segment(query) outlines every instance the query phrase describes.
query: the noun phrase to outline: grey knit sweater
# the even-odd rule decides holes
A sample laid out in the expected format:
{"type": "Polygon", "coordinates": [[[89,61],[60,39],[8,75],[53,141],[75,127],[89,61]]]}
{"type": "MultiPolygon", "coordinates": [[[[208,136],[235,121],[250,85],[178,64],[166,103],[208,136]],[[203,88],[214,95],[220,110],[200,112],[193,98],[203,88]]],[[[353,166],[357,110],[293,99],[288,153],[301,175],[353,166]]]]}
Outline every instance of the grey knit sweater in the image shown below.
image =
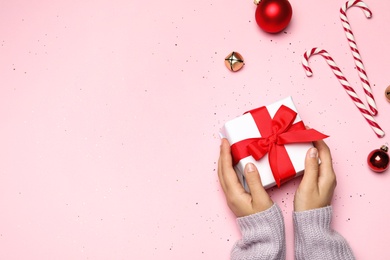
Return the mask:
{"type": "MultiPolygon", "coordinates": [[[[345,239],[338,233],[331,228],[332,207],[331,206],[318,209],[293,213],[295,245],[295,260],[351,260],[355,259],[351,249],[345,239]]],[[[242,238],[234,246],[231,253],[231,259],[236,260],[281,260],[286,258],[286,247],[284,221],[280,208],[275,203],[272,207],[265,211],[244,217],[238,218],[237,222],[242,234],[242,238]]]]}

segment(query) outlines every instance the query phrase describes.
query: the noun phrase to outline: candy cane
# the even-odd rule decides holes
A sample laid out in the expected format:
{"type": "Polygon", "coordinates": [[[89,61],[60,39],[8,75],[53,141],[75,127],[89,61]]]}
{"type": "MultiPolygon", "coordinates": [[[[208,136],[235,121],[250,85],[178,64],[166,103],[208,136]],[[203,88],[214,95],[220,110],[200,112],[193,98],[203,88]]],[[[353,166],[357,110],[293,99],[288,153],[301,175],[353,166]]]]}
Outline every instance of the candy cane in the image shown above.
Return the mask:
{"type": "Polygon", "coordinates": [[[369,81],[357,46],[354,35],[351,29],[350,24],[346,15],[346,10],[351,7],[355,6],[361,8],[368,19],[372,16],[372,13],[364,2],[360,0],[350,0],[343,5],[340,9],[340,16],[344,30],[352,52],[359,75],[366,97],[366,99],[372,115],[376,115],[378,113],[376,105],[369,81]]]}
{"type": "Polygon", "coordinates": [[[365,118],[378,137],[382,137],[386,134],[384,132],[374,119],[370,112],[358,96],[335,62],[326,50],[321,49],[317,48],[313,48],[305,53],[302,60],[302,64],[308,77],[312,76],[313,73],[308,63],[309,58],[313,55],[320,54],[326,61],[331,68],[333,72],[352,100],[361,113],[365,118]]]}

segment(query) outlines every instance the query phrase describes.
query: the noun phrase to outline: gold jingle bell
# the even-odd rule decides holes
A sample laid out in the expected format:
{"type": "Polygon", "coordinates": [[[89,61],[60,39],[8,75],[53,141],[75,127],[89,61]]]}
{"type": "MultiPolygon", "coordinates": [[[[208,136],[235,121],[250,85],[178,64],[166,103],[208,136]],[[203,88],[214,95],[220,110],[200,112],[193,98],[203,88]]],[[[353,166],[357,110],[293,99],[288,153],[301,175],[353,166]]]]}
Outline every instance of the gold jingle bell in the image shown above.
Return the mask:
{"type": "Polygon", "coordinates": [[[385,91],[385,96],[388,102],[390,102],[390,86],[388,86],[385,91]]]}
{"type": "Polygon", "coordinates": [[[231,52],[225,59],[225,66],[231,71],[235,72],[240,70],[244,65],[244,61],[242,55],[237,52],[231,52]]]}

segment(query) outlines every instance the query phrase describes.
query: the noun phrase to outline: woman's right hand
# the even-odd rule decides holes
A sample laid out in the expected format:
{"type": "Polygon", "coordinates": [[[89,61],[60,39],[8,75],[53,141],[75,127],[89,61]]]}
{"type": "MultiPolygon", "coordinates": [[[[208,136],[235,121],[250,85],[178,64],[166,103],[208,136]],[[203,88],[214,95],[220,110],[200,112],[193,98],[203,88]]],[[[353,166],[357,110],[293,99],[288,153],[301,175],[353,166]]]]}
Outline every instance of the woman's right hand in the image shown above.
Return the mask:
{"type": "Polygon", "coordinates": [[[315,147],[309,149],[306,155],[305,162],[305,169],[303,178],[295,194],[294,205],[294,209],[296,212],[314,209],[329,206],[331,203],[333,195],[337,182],[335,173],[333,169],[331,154],[329,148],[323,140],[313,142],[315,147]]]}

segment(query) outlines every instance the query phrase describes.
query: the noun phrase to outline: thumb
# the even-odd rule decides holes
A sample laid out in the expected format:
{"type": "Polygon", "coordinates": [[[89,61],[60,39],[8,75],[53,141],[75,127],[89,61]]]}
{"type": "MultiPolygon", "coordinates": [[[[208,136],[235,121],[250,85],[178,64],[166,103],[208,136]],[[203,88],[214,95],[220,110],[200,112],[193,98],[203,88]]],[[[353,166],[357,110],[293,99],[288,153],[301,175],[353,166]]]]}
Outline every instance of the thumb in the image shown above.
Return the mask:
{"type": "Polygon", "coordinates": [[[319,162],[318,151],[315,147],[311,147],[307,152],[305,160],[305,167],[303,179],[302,178],[301,184],[307,186],[317,185],[318,181],[319,171],[319,162]]]}
{"type": "Polygon", "coordinates": [[[253,163],[248,163],[245,168],[245,173],[246,181],[250,191],[252,199],[253,205],[253,206],[257,208],[258,207],[266,209],[272,205],[272,202],[268,194],[264,188],[261,181],[260,175],[257,168],[256,167],[253,163]]]}

